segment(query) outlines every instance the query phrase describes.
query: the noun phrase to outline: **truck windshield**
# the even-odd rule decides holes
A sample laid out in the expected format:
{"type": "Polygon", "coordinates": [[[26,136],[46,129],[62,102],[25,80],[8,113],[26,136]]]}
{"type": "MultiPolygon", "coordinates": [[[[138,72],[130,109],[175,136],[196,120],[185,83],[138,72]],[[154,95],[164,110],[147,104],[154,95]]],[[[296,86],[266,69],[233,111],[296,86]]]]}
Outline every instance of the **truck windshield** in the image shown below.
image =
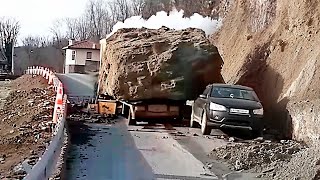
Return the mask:
{"type": "Polygon", "coordinates": [[[226,98],[241,99],[255,101],[259,101],[259,100],[255,92],[251,90],[240,89],[236,88],[220,87],[214,87],[212,88],[211,97],[220,98],[226,98]]]}

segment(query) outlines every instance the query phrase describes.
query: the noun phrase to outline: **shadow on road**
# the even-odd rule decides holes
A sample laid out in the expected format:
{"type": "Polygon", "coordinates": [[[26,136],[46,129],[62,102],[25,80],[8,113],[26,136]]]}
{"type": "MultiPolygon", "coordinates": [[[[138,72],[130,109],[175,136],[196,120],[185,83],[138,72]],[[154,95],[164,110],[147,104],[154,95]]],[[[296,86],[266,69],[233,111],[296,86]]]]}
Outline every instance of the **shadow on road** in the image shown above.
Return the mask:
{"type": "MultiPolygon", "coordinates": [[[[146,122],[139,122],[138,125],[144,127],[141,129],[158,130],[175,130],[175,127],[189,127],[189,120],[178,121],[176,120],[152,120],[152,121],[148,123],[146,122]]],[[[249,130],[238,129],[224,128],[217,129],[219,128],[215,129],[213,129],[211,133],[211,136],[217,136],[234,137],[238,139],[249,140],[253,139],[254,138],[249,130]]],[[[200,124],[198,127],[199,131],[200,129],[200,124]]]]}
{"type": "Polygon", "coordinates": [[[117,180],[118,179],[128,180],[135,179],[154,179],[154,175],[152,169],[136,146],[134,141],[125,124],[120,120],[115,125],[111,126],[104,124],[85,124],[81,122],[68,121],[68,126],[70,141],[70,146],[68,152],[66,164],[66,170],[65,175],[66,179],[92,179],[96,180],[113,179],[117,180]]]}

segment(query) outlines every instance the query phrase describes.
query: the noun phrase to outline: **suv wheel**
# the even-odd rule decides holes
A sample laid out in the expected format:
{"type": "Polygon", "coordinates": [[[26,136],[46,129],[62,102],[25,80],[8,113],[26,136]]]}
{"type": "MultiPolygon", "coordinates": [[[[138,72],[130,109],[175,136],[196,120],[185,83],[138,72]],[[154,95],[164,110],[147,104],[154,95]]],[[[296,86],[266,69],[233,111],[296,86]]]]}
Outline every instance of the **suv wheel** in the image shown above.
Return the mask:
{"type": "Polygon", "coordinates": [[[201,131],[203,135],[209,135],[211,133],[211,129],[207,126],[207,119],[206,112],[204,112],[202,116],[201,125],[201,131]]]}

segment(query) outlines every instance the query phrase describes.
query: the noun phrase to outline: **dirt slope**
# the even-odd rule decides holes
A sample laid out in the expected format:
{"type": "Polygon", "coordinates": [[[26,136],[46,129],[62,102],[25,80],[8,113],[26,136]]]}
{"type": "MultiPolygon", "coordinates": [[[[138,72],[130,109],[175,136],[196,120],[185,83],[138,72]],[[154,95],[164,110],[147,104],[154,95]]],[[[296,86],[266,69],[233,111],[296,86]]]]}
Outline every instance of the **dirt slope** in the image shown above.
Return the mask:
{"type": "Polygon", "coordinates": [[[265,107],[267,126],[277,128],[280,133],[287,136],[292,136],[298,140],[305,141],[311,144],[319,141],[320,135],[319,114],[316,110],[319,106],[315,99],[319,99],[320,89],[318,84],[320,79],[319,63],[320,53],[319,49],[320,47],[320,5],[319,1],[303,0],[284,1],[276,0],[266,0],[262,1],[250,0],[232,0],[229,8],[220,31],[212,37],[213,44],[217,45],[225,63],[222,72],[224,78],[227,82],[251,86],[255,89],[262,100],[265,107]],[[310,116],[304,116],[309,112],[314,112],[310,116]],[[306,105],[302,102],[308,102],[306,105]]]}
{"type": "Polygon", "coordinates": [[[0,110],[0,179],[4,179],[6,177],[9,179],[16,179],[14,178],[22,179],[25,174],[25,170],[18,165],[25,161],[30,165],[34,165],[45,150],[47,145],[52,138],[51,127],[51,116],[54,103],[54,95],[55,93],[52,88],[48,87],[47,82],[41,77],[33,77],[29,75],[25,75],[13,81],[4,83],[0,82],[6,89],[0,92],[3,95],[7,95],[2,97],[3,102],[3,106],[0,110]]]}

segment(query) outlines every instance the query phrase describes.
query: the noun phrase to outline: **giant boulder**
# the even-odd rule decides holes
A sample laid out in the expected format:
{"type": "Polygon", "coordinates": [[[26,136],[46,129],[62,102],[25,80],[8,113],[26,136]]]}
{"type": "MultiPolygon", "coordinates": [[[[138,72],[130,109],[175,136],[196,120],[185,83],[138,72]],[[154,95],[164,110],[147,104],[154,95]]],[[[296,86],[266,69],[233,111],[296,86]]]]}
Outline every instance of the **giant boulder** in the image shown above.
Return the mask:
{"type": "Polygon", "coordinates": [[[167,99],[180,100],[195,99],[205,88],[208,84],[217,82],[222,83],[223,79],[220,72],[223,61],[216,47],[211,44],[202,30],[192,28],[176,31],[164,27],[158,30],[144,29],[121,29],[105,40],[105,44],[102,47],[102,59],[99,78],[99,94],[103,94],[111,96],[116,99],[134,100],[153,99],[167,99]]]}

